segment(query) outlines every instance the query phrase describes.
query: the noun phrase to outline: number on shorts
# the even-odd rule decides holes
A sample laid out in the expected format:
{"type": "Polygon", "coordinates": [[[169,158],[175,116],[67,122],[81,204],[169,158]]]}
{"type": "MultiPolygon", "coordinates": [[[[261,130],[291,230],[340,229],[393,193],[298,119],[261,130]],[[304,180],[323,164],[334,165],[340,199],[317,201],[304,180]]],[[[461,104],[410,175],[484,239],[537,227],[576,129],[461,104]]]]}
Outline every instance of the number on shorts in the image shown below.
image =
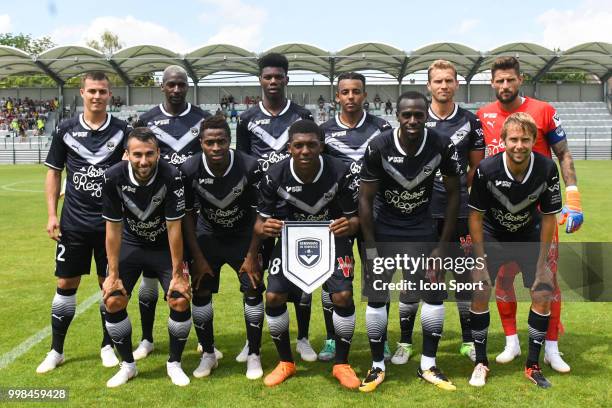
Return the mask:
{"type": "Polygon", "coordinates": [[[274,258],[269,269],[269,273],[272,275],[276,275],[280,270],[281,260],[280,258],[274,258]]]}
{"type": "Polygon", "coordinates": [[[57,261],[64,262],[65,262],[65,258],[63,258],[63,256],[66,250],[65,246],[62,244],[58,244],[59,252],[56,257],[57,261]]]}

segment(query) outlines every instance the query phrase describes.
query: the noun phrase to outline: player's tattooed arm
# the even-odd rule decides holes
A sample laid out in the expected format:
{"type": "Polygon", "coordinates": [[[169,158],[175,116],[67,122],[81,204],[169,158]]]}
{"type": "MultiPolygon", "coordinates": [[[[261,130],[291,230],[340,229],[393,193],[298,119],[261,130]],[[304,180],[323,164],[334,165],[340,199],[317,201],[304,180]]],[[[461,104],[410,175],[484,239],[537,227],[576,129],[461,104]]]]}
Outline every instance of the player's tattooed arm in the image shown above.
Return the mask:
{"type": "Polygon", "coordinates": [[[577,180],[576,173],[572,156],[568,146],[567,140],[564,139],[556,143],[551,146],[552,149],[559,161],[560,168],[562,177],[566,186],[577,186],[577,180]]]}
{"type": "Polygon", "coordinates": [[[106,235],[105,242],[108,264],[107,276],[103,284],[102,290],[103,292],[103,298],[105,301],[114,293],[118,291],[122,293],[122,295],[127,296],[127,294],[119,277],[119,260],[122,237],[122,222],[115,222],[106,220],[106,235]]]}
{"type": "Polygon", "coordinates": [[[60,193],[61,183],[61,171],[49,168],[47,172],[45,183],[45,191],[48,215],[48,220],[46,229],[49,237],[55,241],[59,241],[60,230],[59,227],[59,223],[57,215],[57,207],[60,193]]]}

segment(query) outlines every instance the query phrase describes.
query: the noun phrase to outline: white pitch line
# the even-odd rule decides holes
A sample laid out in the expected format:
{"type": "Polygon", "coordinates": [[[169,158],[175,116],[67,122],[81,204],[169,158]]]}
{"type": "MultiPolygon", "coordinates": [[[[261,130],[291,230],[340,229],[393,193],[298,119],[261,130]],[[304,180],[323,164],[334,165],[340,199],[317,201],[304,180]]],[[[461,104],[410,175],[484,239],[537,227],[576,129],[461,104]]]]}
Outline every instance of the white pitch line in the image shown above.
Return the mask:
{"type": "Polygon", "coordinates": [[[30,184],[36,181],[18,181],[20,182],[15,182],[8,184],[0,186],[1,189],[6,191],[17,192],[38,193],[44,193],[44,191],[43,190],[21,189],[15,188],[13,187],[22,184],[30,184]]]}
{"type": "MultiPolygon", "coordinates": [[[[28,351],[33,347],[51,334],[51,324],[36,333],[8,352],[0,356],[0,370],[5,368],[28,351]]],[[[94,304],[98,302],[101,296],[98,291],[77,306],[77,310],[74,317],[75,319],[77,317],[88,309],[94,304]]]]}

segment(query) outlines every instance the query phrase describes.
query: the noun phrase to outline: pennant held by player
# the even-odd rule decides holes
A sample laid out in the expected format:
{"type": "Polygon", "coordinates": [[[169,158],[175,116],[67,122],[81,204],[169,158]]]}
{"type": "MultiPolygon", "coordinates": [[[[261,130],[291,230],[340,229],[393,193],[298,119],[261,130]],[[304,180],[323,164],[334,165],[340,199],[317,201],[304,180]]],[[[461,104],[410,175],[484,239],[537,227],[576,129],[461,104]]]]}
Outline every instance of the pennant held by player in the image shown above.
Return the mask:
{"type": "Polygon", "coordinates": [[[283,273],[288,280],[307,293],[311,293],[319,287],[333,274],[334,267],[335,242],[333,233],[329,229],[330,222],[293,221],[285,221],[282,236],[282,257],[283,273]]]}

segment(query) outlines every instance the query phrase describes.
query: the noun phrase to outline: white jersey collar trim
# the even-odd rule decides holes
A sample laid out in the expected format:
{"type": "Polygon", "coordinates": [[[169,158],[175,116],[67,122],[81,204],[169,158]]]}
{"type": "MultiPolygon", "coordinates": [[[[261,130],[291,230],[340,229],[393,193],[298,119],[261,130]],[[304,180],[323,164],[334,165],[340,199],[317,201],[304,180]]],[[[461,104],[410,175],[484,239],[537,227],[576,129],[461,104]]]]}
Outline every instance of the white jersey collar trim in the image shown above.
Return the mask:
{"type": "MultiPolygon", "coordinates": [[[[164,109],[163,103],[161,103],[160,102],[159,107],[162,113],[166,116],[171,117],[175,117],[175,115],[173,115],[168,112],[164,109]]],[[[184,111],[177,115],[178,116],[184,116],[188,114],[190,112],[191,108],[191,103],[187,102],[187,107],[184,111]]]]}
{"type": "Polygon", "coordinates": [[[454,108],[452,113],[448,116],[444,118],[440,118],[432,109],[430,105],[429,110],[429,116],[430,116],[439,121],[449,120],[451,119],[457,114],[459,106],[457,103],[454,103],[454,108]]]}
{"type": "MultiPolygon", "coordinates": [[[[316,183],[319,179],[323,173],[324,163],[323,159],[321,155],[319,155],[320,168],[319,171],[316,176],[312,182],[312,183],[316,183]]],[[[301,184],[305,184],[297,175],[294,170],[293,165],[294,160],[291,158],[289,163],[290,169],[292,175],[295,179],[297,181],[301,184]]]]}
{"type": "MultiPolygon", "coordinates": [[[[530,161],[527,173],[523,179],[520,183],[521,184],[525,184],[531,175],[534,163],[534,156],[533,151],[530,155],[530,161]]],[[[507,155],[505,151],[502,156],[503,160],[503,164],[506,174],[512,181],[516,181],[514,177],[512,175],[508,167],[507,162],[507,155]]]]}
{"type": "MultiPolygon", "coordinates": [[[[351,128],[343,123],[340,118],[340,114],[336,112],[335,119],[337,124],[340,128],[347,129],[351,129],[351,128]]],[[[364,124],[367,114],[367,113],[364,109],[362,117],[353,129],[356,129],[360,127],[364,124]]]]}
{"type": "MultiPolygon", "coordinates": [[[[138,187],[142,185],[135,179],[133,172],[132,166],[130,162],[128,162],[128,173],[131,183],[138,187]]],[[[155,170],[155,171],[153,175],[147,183],[146,186],[150,186],[155,180],[159,169],[159,159],[155,170]]]]}
{"type": "Polygon", "coordinates": [[[102,131],[106,129],[110,124],[112,116],[110,113],[106,113],[106,118],[103,124],[99,128],[95,130],[93,129],[85,122],[83,113],[82,113],[80,114],[79,115],[79,121],[82,127],[88,130],[93,131],[102,131]]]}
{"type": "MultiPolygon", "coordinates": [[[[273,117],[276,115],[271,114],[264,106],[262,101],[259,102],[259,107],[262,113],[263,113],[268,116],[273,117]]],[[[288,98],[285,106],[281,112],[277,115],[276,116],[279,116],[283,115],[289,108],[291,104],[291,102],[288,98]]]]}
{"type": "MultiPolygon", "coordinates": [[[[403,149],[399,141],[399,128],[395,128],[393,132],[394,136],[394,142],[397,149],[402,155],[407,156],[406,152],[403,149]]],[[[428,135],[428,130],[426,127],[424,130],[424,134],[422,142],[418,150],[415,154],[414,157],[418,156],[423,150],[425,146],[428,135]]]]}
{"type": "MultiPolygon", "coordinates": [[[[234,151],[233,149],[229,149],[230,157],[230,162],[225,172],[222,177],[225,177],[231,170],[233,166],[234,162],[234,151]]],[[[206,157],[204,153],[202,153],[202,159],[204,167],[206,171],[210,176],[215,177],[216,177],[210,169],[207,163],[206,157]]]]}

